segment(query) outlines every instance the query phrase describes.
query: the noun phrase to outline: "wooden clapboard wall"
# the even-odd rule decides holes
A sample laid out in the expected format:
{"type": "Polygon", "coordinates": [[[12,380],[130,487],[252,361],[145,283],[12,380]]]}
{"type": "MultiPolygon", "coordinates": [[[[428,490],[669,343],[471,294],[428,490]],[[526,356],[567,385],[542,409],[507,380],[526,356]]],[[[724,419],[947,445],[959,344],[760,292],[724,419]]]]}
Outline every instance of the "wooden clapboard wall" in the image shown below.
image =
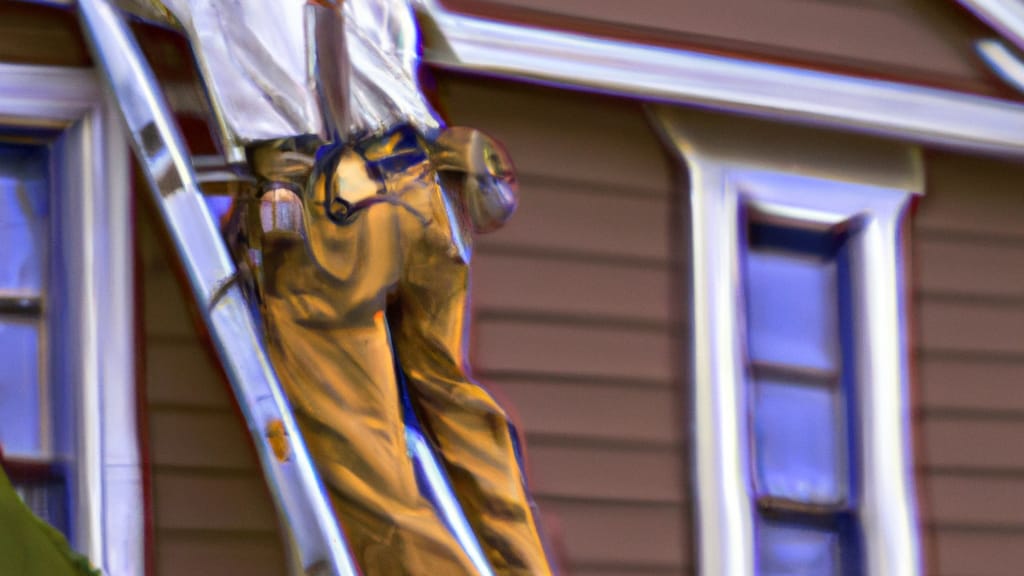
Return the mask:
{"type": "Polygon", "coordinates": [[[521,206],[506,229],[477,239],[473,276],[475,373],[510,405],[526,438],[533,491],[573,576],[675,576],[690,572],[688,473],[683,436],[684,355],[689,348],[681,334],[690,332],[682,311],[688,299],[683,283],[685,236],[669,161],[637,104],[584,94],[447,75],[439,78],[439,97],[452,123],[480,127],[506,143],[520,171],[521,206]]]}
{"type": "MultiPolygon", "coordinates": [[[[664,576],[691,573],[685,404],[687,341],[684,224],[668,163],[636,105],[594,96],[442,74],[438,80],[439,98],[453,122],[481,127],[507,143],[521,170],[521,207],[508,228],[477,240],[474,277],[474,357],[477,374],[509,405],[527,439],[532,488],[573,576],[664,576]]],[[[927,154],[929,188],[914,219],[911,253],[918,431],[917,461],[928,573],[937,576],[1011,576],[1024,564],[1024,464],[1019,447],[1024,435],[1024,245],[1024,168],[1008,163],[937,153],[927,154]]],[[[214,362],[191,323],[187,305],[146,210],[138,220],[145,304],[146,376],[158,575],[181,574],[211,569],[224,574],[284,574],[284,561],[273,513],[242,424],[214,362]]]]}
{"type": "Polygon", "coordinates": [[[144,310],[142,332],[144,340],[145,394],[152,521],[154,530],[153,563],[156,576],[180,576],[194,574],[215,574],[227,576],[282,576],[286,573],[283,549],[272,504],[245,427],[214,356],[195,326],[183,285],[175,275],[175,258],[161,236],[163,231],[145,198],[140,197],[137,221],[138,273],[144,310]]]}
{"type": "Polygon", "coordinates": [[[1024,165],[935,153],[927,155],[928,190],[914,223],[913,258],[919,394],[919,463],[923,521],[929,538],[929,574],[937,576],[1019,576],[1024,565],[1024,165]]]}
{"type": "MultiPolygon", "coordinates": [[[[475,275],[476,318],[474,354],[479,374],[507,398],[527,437],[534,490],[575,576],[667,576],[691,572],[684,406],[687,341],[684,223],[666,162],[636,106],[593,96],[443,76],[438,89],[453,121],[485,128],[507,141],[522,170],[523,203],[509,228],[479,241],[475,275]]],[[[927,537],[929,574],[936,576],[1017,576],[1024,561],[1024,295],[1024,167],[933,152],[927,158],[929,189],[914,223],[912,251],[921,511],[927,537]]],[[[145,399],[156,574],[284,575],[284,553],[270,501],[243,424],[210,351],[195,328],[168,249],[158,240],[159,226],[142,201],[137,220],[145,399]]],[[[667,2],[623,3],[544,3],[533,0],[449,0],[453,8],[487,12],[502,6],[588,22],[629,22],[638,37],[987,92],[1001,92],[991,75],[964,61],[977,28],[951,5],[916,0],[667,2]]],[[[22,3],[0,3],[0,61],[82,67],[89,62],[71,11],[22,3]]]]}

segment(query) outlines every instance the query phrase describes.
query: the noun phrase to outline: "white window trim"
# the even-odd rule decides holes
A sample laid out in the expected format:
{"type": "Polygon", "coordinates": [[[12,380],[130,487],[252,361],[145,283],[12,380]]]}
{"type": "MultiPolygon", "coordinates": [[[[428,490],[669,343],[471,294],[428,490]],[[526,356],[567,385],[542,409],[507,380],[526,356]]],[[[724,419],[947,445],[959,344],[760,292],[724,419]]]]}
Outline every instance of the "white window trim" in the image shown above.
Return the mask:
{"type": "Polygon", "coordinates": [[[62,242],[56,249],[67,264],[66,276],[74,280],[74,298],[67,298],[66,338],[70,370],[61,371],[75,375],[75,381],[64,383],[72,387],[76,413],[73,515],[74,545],[108,576],[125,576],[145,573],[143,474],[138,441],[134,349],[134,296],[132,260],[132,201],[127,144],[118,113],[102,92],[93,70],[0,64],[0,124],[61,130],[60,179],[63,187],[53,209],[59,212],[62,242]]]}
{"type": "Polygon", "coordinates": [[[830,225],[858,216],[859,230],[850,241],[852,261],[858,272],[852,289],[859,322],[854,335],[857,348],[855,390],[860,433],[858,518],[863,528],[864,567],[869,576],[917,576],[922,573],[913,466],[905,296],[903,281],[901,225],[912,197],[923,190],[921,160],[917,150],[884,141],[846,142],[865,139],[665,107],[652,107],[651,118],[688,172],[691,218],[693,314],[694,507],[699,573],[704,576],[755,576],[754,509],[745,381],[747,366],[740,259],[740,208],[743,203],[785,218],[830,225]]]}

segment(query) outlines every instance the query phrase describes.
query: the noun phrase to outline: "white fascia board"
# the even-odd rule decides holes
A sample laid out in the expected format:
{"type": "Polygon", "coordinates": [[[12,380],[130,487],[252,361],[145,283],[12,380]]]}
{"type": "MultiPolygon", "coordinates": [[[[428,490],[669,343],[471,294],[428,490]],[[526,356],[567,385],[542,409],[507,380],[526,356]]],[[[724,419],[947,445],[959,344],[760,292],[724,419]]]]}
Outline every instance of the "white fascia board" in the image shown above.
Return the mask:
{"type": "Polygon", "coordinates": [[[425,61],[437,66],[676,104],[695,105],[725,111],[838,128],[942,146],[1016,156],[1024,156],[1024,105],[1011,101],[903,83],[864,78],[769,63],[519,25],[451,13],[430,0],[421,0],[420,9],[431,18],[444,40],[425,49],[425,61]]]}

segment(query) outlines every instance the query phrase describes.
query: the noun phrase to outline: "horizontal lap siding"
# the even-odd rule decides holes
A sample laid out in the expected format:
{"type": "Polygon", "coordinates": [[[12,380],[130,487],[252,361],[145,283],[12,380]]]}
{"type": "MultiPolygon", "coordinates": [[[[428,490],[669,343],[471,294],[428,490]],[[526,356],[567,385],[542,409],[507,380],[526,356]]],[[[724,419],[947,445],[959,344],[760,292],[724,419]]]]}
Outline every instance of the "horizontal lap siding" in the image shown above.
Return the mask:
{"type": "Polygon", "coordinates": [[[927,158],[929,188],[915,218],[913,253],[919,422],[918,462],[923,516],[929,543],[929,573],[938,576],[1016,576],[1024,563],[1024,441],[1024,191],[1024,168],[1007,163],[932,153],[927,158]]]}
{"type": "MultiPolygon", "coordinates": [[[[507,143],[521,171],[522,205],[507,228],[477,240],[474,273],[474,357],[476,372],[509,406],[527,440],[532,488],[572,574],[579,576],[673,576],[692,573],[689,483],[683,413],[686,338],[689,328],[680,279],[685,263],[668,164],[637,108],[596,97],[444,76],[440,80],[440,96],[455,123],[482,127],[507,143]]],[[[1010,576],[1024,561],[1024,458],[1016,448],[1024,442],[1024,200],[1024,169],[998,162],[931,153],[927,159],[929,189],[915,216],[912,253],[919,437],[917,458],[930,573],[935,576],[1010,576]]],[[[139,222],[146,304],[147,385],[158,574],[186,574],[211,565],[224,574],[283,574],[285,565],[272,508],[241,422],[209,353],[199,342],[166,256],[153,238],[153,224],[144,214],[139,222]]]]}
{"type": "Polygon", "coordinates": [[[27,3],[5,1],[0,3],[0,62],[21,64],[80,67],[88,66],[90,58],[78,26],[78,22],[74,11],[54,6],[46,6],[27,3]]]}
{"type": "Polygon", "coordinates": [[[691,572],[687,471],[682,418],[682,354],[687,347],[678,334],[688,330],[680,306],[687,298],[677,293],[682,265],[679,222],[668,161],[638,107],[593,96],[457,77],[441,77],[440,96],[453,123],[481,128],[506,143],[520,174],[521,202],[507,228],[477,239],[473,273],[474,339],[472,351],[475,373],[507,405],[525,436],[532,490],[570,572],[576,576],[680,576],[691,572]]]}
{"type": "Polygon", "coordinates": [[[284,553],[272,503],[249,440],[245,425],[234,406],[234,401],[213,356],[194,327],[183,289],[173,271],[174,256],[157,239],[158,224],[149,210],[140,210],[137,223],[144,308],[145,376],[153,523],[155,532],[154,564],[157,576],[181,576],[193,574],[216,574],[246,576],[281,576],[286,573],[284,553]]]}

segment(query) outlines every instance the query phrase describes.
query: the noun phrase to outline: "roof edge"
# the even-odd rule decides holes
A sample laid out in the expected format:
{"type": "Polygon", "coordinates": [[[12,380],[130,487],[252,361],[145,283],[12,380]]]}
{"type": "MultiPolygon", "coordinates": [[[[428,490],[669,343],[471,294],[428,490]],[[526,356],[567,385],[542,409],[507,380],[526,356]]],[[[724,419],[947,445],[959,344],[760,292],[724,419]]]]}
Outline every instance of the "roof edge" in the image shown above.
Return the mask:
{"type": "MultiPolygon", "coordinates": [[[[766,62],[519,25],[454,13],[442,7],[438,0],[411,0],[430,22],[424,56],[427,63],[439,67],[672,104],[698,106],[728,112],[883,136],[954,149],[1024,158],[1024,103],[901,82],[873,79],[766,62]]],[[[957,0],[1006,36],[1013,44],[1024,47],[1024,11],[1003,0],[957,0]]],[[[74,5],[76,0],[27,0],[47,4],[74,5]]]]}
{"type": "Polygon", "coordinates": [[[679,49],[524,26],[453,13],[440,6],[435,0],[418,0],[420,11],[432,21],[440,39],[428,37],[424,55],[426,62],[439,67],[674,104],[694,105],[723,111],[848,130],[945,147],[1003,155],[1024,156],[1024,103],[898,82],[872,79],[679,49]]]}

